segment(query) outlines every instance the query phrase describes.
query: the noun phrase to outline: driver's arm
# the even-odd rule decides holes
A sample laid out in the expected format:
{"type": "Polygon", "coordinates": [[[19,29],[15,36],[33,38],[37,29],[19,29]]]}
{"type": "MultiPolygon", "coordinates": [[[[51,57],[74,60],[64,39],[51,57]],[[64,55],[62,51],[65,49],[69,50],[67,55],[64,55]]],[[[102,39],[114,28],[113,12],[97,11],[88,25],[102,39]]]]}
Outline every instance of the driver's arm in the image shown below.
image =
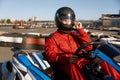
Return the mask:
{"type": "MultiPolygon", "coordinates": [[[[83,26],[82,28],[82,23],[78,22],[74,22],[74,24],[79,34],[75,33],[71,33],[78,38],[80,45],[86,44],[92,41],[90,37],[87,33],[86,31],[85,33],[83,26]]],[[[90,45],[84,48],[86,50],[92,50],[92,45],[90,45]]]]}

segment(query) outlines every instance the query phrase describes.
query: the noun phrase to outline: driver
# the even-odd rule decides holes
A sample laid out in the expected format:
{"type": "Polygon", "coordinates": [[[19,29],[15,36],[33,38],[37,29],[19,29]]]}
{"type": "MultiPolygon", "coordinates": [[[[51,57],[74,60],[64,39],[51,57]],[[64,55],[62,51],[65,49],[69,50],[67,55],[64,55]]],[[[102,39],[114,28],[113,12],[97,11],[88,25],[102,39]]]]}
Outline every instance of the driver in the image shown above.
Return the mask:
{"type": "MultiPolygon", "coordinates": [[[[82,68],[85,64],[91,62],[83,58],[79,58],[75,55],[74,54],[75,52],[81,45],[86,44],[89,42],[91,42],[91,40],[89,36],[84,30],[81,23],[75,21],[75,14],[73,10],[71,8],[67,7],[63,7],[59,9],[58,9],[55,15],[55,21],[57,28],[58,28],[56,32],[55,32],[51,35],[45,39],[45,48],[46,56],[51,65],[52,65],[54,73],[55,73],[55,80],[85,80],[85,77],[82,72],[82,68]],[[72,28],[74,27],[75,29],[72,28]]],[[[92,49],[92,45],[90,45],[84,48],[87,51],[92,49]]],[[[78,54],[82,54],[81,50],[78,54]]]]}

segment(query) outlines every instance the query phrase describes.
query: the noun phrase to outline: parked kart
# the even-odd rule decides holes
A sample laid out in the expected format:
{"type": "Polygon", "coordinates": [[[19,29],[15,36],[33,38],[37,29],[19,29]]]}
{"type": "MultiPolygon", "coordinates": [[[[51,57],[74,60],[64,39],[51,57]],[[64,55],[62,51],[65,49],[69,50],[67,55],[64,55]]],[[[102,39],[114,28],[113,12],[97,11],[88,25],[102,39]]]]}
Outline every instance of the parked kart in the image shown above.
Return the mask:
{"type": "Polygon", "coordinates": [[[112,36],[106,35],[104,35],[100,37],[99,40],[99,41],[107,44],[111,44],[119,48],[120,46],[120,39],[118,38],[116,38],[112,36]]]}
{"type": "Polygon", "coordinates": [[[89,80],[115,80],[114,78],[108,75],[106,75],[100,70],[100,66],[99,62],[104,61],[111,65],[115,69],[119,72],[120,72],[120,51],[114,46],[110,44],[103,44],[99,47],[92,51],[88,51],[88,52],[83,49],[84,48],[87,46],[92,44],[95,45],[99,43],[101,44],[100,42],[96,43],[97,42],[91,42],[82,46],[76,50],[75,55],[77,55],[81,58],[85,58],[89,60],[93,60],[91,62],[91,64],[87,64],[83,67],[83,71],[84,75],[86,75],[88,79],[89,80]],[[82,50],[84,54],[80,55],[76,54],[80,51],[82,50]]]}
{"type": "Polygon", "coordinates": [[[38,52],[34,52],[30,54],[29,54],[26,52],[22,50],[13,48],[11,49],[14,53],[14,54],[11,60],[7,61],[2,64],[2,80],[49,80],[53,79],[51,77],[51,72],[52,74],[49,63],[46,61],[44,59],[42,55],[42,53],[38,52]]]}

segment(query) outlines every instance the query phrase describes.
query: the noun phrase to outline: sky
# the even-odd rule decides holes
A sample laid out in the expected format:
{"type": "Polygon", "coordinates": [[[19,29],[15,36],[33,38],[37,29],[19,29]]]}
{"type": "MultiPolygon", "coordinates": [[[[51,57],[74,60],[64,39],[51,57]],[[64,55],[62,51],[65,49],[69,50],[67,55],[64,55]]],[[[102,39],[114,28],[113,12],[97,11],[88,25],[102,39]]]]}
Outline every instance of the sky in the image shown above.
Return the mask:
{"type": "Polygon", "coordinates": [[[69,7],[73,9],[76,15],[76,19],[83,20],[95,20],[100,18],[101,16],[101,14],[118,14],[120,9],[120,0],[0,0],[0,19],[6,19],[10,18],[11,19],[26,20],[30,19],[32,16],[36,16],[38,20],[54,20],[54,17],[57,10],[58,9],[61,7],[65,7],[63,6],[69,7]]]}

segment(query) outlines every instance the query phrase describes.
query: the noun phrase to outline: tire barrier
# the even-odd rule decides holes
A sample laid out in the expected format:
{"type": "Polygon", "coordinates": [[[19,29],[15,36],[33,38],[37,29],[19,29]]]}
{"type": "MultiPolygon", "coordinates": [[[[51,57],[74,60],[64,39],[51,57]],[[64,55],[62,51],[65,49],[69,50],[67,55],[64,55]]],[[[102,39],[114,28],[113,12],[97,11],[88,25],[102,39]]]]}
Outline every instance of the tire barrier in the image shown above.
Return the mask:
{"type": "Polygon", "coordinates": [[[24,37],[23,46],[21,46],[25,49],[32,49],[43,50],[44,48],[45,42],[44,37],[39,37],[33,36],[35,37],[24,37]]]}
{"type": "Polygon", "coordinates": [[[46,39],[44,38],[50,34],[43,34],[37,35],[39,34],[36,35],[32,34],[28,34],[14,33],[8,33],[0,35],[0,46],[3,47],[16,47],[22,49],[30,49],[39,50],[43,50],[44,49],[45,41],[44,39],[46,39]]]}

